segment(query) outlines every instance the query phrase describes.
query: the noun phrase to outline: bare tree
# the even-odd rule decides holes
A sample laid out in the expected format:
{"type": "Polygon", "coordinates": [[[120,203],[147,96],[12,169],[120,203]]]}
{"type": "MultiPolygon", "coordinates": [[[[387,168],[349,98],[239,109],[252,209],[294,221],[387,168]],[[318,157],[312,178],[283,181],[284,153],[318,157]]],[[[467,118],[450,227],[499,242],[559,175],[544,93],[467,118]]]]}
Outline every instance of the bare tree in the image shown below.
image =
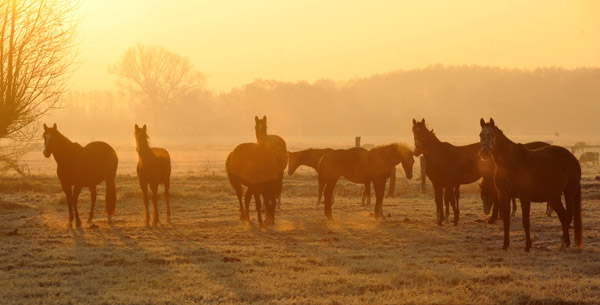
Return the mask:
{"type": "Polygon", "coordinates": [[[183,57],[168,50],[161,46],[147,46],[139,43],[127,50],[118,63],[108,67],[110,73],[117,75],[120,79],[118,84],[123,88],[150,103],[155,107],[166,104],[196,89],[202,89],[206,78],[203,74],[195,70],[189,58],[183,57]]]}
{"type": "Polygon", "coordinates": [[[35,122],[50,109],[58,107],[61,94],[65,91],[65,82],[70,73],[76,54],[75,50],[78,19],[75,14],[79,3],[75,1],[47,0],[1,0],[0,5],[0,141],[5,140],[0,145],[0,159],[11,160],[20,153],[18,147],[23,148],[31,141],[36,126],[35,122]]]}

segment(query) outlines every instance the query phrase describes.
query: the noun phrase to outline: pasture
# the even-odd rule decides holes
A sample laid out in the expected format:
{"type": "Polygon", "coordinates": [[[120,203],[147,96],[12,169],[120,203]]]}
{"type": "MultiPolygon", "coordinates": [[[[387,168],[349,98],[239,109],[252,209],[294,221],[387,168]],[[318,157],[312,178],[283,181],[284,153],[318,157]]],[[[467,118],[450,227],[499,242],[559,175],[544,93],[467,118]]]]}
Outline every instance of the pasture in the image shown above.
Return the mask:
{"type": "MultiPolygon", "coordinates": [[[[172,224],[166,224],[164,200],[159,202],[162,223],[154,228],[145,228],[142,199],[136,176],[122,175],[117,177],[117,205],[113,226],[109,226],[104,215],[104,186],[100,187],[94,226],[71,230],[66,228],[68,214],[64,196],[54,174],[25,178],[1,178],[0,186],[0,303],[55,304],[87,303],[104,304],[192,304],[196,303],[243,304],[479,304],[503,303],[526,304],[600,303],[600,182],[595,179],[599,166],[584,166],[582,179],[584,242],[583,249],[559,250],[560,226],[558,218],[544,218],[545,203],[532,204],[532,251],[526,254],[520,209],[512,220],[510,249],[502,251],[502,224],[487,225],[476,184],[462,186],[460,223],[435,226],[435,207],[430,186],[427,194],[420,194],[419,171],[415,165],[415,178],[407,181],[399,168],[396,198],[385,198],[383,206],[387,221],[377,221],[372,217],[373,206],[360,206],[360,186],[341,179],[336,188],[333,209],[334,222],[327,221],[322,206],[315,208],[317,188],[316,175],[308,170],[284,179],[281,211],[277,211],[274,226],[264,229],[258,228],[253,204],[250,213],[252,225],[240,223],[237,199],[221,170],[213,175],[176,175],[172,180],[172,224]]],[[[83,190],[78,207],[84,218],[89,210],[89,191],[83,190]]]]}

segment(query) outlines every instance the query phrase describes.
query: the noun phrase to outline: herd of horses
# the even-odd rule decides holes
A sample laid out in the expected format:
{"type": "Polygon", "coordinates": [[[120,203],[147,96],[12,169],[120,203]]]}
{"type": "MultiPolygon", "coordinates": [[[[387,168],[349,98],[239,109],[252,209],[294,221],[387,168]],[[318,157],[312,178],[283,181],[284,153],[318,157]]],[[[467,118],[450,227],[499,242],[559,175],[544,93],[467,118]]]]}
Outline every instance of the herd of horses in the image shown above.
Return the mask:
{"type": "MultiPolygon", "coordinates": [[[[328,220],[332,220],[333,192],[338,180],[343,177],[352,182],[365,185],[366,196],[372,183],[375,193],[374,215],[376,219],[385,219],[382,207],[386,182],[395,171],[396,165],[401,164],[407,178],[411,180],[414,157],[423,155],[426,165],[426,175],[433,184],[437,226],[450,219],[450,206],[453,211],[453,224],[458,224],[460,216],[459,202],[461,185],[473,183],[481,179],[481,196],[486,216],[492,209],[491,224],[501,216],[504,224],[504,236],[503,249],[508,249],[510,220],[516,209],[515,198],[521,201],[522,220],[526,238],[525,250],[529,251],[532,244],[530,234],[530,202],[547,202],[547,216],[555,211],[563,229],[562,246],[570,247],[569,229],[573,221],[575,246],[579,248],[583,245],[581,211],[581,165],[569,150],[542,142],[519,144],[512,141],[496,126],[493,118],[488,122],[480,119],[480,141],[469,145],[457,146],[442,141],[425,125],[425,118],[420,121],[413,120],[414,149],[398,143],[375,147],[369,150],[360,147],[348,149],[311,149],[288,153],[286,143],[281,137],[267,133],[267,117],[261,119],[255,117],[256,142],[243,143],[235,147],[226,160],[227,176],[239,202],[240,220],[250,223],[249,206],[253,197],[260,226],[274,225],[275,211],[280,204],[284,171],[287,166],[289,176],[301,165],[312,167],[318,174],[318,206],[324,194],[324,211],[328,220]],[[264,222],[261,213],[264,202],[266,217],[264,222]],[[564,207],[561,199],[563,195],[566,201],[564,207]]],[[[49,158],[52,154],[57,164],[57,174],[65,194],[69,212],[68,227],[74,219],[77,227],[82,226],[76,204],[82,187],[89,187],[92,202],[88,222],[92,222],[96,196],[96,184],[106,181],[106,213],[110,222],[116,206],[115,178],[118,161],[117,154],[111,146],[103,142],[92,142],[84,147],[72,142],[58,131],[55,123],[52,128],[44,124],[44,157],[49,158]]],[[[139,127],[136,123],[134,133],[139,158],[137,172],[145,209],[145,225],[150,227],[148,185],[152,193],[153,216],[152,226],[160,222],[157,205],[159,184],[164,186],[168,223],[171,215],[169,194],[171,165],[168,150],[149,146],[146,125],[139,127]]]]}

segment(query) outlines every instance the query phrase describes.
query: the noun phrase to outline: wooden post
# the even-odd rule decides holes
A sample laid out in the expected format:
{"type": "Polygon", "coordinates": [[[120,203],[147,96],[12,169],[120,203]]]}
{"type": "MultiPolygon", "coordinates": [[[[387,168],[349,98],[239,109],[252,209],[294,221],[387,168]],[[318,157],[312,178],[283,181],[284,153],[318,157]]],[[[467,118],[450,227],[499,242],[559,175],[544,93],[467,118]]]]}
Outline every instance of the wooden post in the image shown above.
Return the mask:
{"type": "Polygon", "coordinates": [[[355,147],[361,147],[360,141],[361,143],[361,138],[362,137],[358,136],[356,137],[355,138],[355,147]]]}

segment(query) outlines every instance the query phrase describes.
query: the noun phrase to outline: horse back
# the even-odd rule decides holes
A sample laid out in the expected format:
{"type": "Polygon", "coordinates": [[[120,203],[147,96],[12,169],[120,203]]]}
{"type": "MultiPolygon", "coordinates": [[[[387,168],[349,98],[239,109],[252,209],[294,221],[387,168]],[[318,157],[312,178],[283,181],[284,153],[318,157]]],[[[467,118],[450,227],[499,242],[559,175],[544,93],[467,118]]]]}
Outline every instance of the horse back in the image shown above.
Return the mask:
{"type": "Polygon", "coordinates": [[[456,146],[446,142],[442,142],[440,146],[425,155],[427,165],[426,170],[428,178],[432,181],[441,183],[445,185],[468,184],[477,180],[487,173],[489,174],[492,170],[492,165],[487,161],[483,161],[479,156],[479,152],[481,148],[481,144],[477,143],[461,146],[456,146]]]}
{"type": "Polygon", "coordinates": [[[550,145],[533,150],[529,150],[525,149],[518,152],[519,158],[514,170],[515,174],[508,178],[515,180],[517,191],[519,197],[525,197],[531,201],[536,202],[544,202],[555,199],[568,187],[579,185],[581,176],[581,168],[577,159],[566,149],[559,146],[550,145]]]}
{"type": "Polygon", "coordinates": [[[280,136],[274,135],[267,135],[265,138],[261,140],[271,152],[277,164],[280,171],[283,171],[286,167],[288,162],[288,158],[286,142],[280,136]]]}
{"type": "Polygon", "coordinates": [[[325,179],[342,176],[355,183],[365,183],[372,180],[369,174],[369,158],[368,151],[340,149],[335,149],[324,154],[319,163],[319,175],[322,175],[325,179]]]}
{"type": "Polygon", "coordinates": [[[76,143],[73,143],[75,148],[72,154],[68,159],[57,164],[57,173],[60,180],[72,185],[91,186],[96,185],[105,180],[112,179],[116,176],[116,172],[118,164],[118,158],[115,150],[108,144],[104,142],[96,141],[98,142],[92,142],[83,147],[76,143]]]}
{"type": "Polygon", "coordinates": [[[275,159],[270,151],[266,146],[253,143],[242,143],[233,150],[228,157],[226,164],[226,169],[229,176],[237,178],[245,185],[249,186],[268,182],[277,179],[279,170],[275,159]]]}

